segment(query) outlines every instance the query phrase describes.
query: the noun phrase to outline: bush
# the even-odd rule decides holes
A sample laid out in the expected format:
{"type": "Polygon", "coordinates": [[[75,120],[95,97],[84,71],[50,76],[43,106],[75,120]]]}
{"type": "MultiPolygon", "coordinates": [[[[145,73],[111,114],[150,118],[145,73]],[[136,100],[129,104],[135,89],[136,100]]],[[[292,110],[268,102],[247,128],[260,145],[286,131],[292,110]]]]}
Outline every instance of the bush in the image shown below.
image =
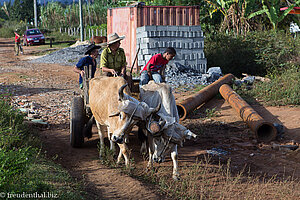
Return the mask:
{"type": "MultiPolygon", "coordinates": [[[[293,65],[288,67],[279,73],[274,73],[270,75],[271,81],[269,82],[259,82],[255,83],[253,89],[249,90],[241,88],[236,91],[243,97],[247,99],[250,97],[262,100],[265,104],[270,105],[300,105],[300,71],[299,66],[293,65]]],[[[248,102],[252,100],[250,99],[248,102]]]]}
{"type": "Polygon", "coordinates": [[[220,66],[224,74],[229,73],[233,73],[235,76],[240,77],[242,73],[247,73],[253,75],[258,75],[263,76],[276,70],[286,67],[291,60],[296,57],[299,57],[299,47],[295,44],[299,43],[299,38],[293,39],[288,33],[288,35],[282,32],[275,32],[272,31],[268,32],[252,32],[245,36],[238,36],[238,37],[228,34],[219,33],[207,36],[204,47],[205,47],[205,52],[208,64],[208,67],[220,66]]]}

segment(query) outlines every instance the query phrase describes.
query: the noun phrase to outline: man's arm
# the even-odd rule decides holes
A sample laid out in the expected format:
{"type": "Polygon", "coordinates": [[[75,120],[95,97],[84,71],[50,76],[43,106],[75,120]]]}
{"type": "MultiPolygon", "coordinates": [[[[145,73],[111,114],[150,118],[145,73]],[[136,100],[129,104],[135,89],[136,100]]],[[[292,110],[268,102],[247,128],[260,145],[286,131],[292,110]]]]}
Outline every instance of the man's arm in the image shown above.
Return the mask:
{"type": "Polygon", "coordinates": [[[150,79],[151,80],[153,80],[151,69],[151,65],[152,67],[153,65],[149,63],[147,67],[147,72],[150,79]]]}
{"type": "Polygon", "coordinates": [[[160,74],[162,78],[163,82],[165,82],[165,71],[166,65],[164,65],[160,70],[160,74]]]}

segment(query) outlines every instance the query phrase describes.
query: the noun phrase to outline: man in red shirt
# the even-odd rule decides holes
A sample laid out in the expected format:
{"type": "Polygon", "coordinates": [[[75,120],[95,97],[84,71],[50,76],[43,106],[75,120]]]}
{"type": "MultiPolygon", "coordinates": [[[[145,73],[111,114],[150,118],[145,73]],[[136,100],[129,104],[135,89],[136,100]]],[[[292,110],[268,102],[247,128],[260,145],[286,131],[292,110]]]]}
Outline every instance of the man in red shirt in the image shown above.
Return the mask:
{"type": "Polygon", "coordinates": [[[172,47],[168,47],[163,54],[157,54],[151,57],[151,58],[148,62],[144,67],[141,72],[141,76],[140,83],[141,86],[147,84],[150,80],[154,80],[156,83],[160,83],[164,81],[165,77],[164,76],[166,64],[168,64],[169,61],[173,59],[176,54],[176,52],[174,48],[172,47]]]}
{"type": "Polygon", "coordinates": [[[20,43],[20,35],[17,33],[18,29],[16,29],[14,33],[15,35],[15,55],[19,55],[19,49],[21,52],[21,54],[23,54],[23,50],[20,43]]]}

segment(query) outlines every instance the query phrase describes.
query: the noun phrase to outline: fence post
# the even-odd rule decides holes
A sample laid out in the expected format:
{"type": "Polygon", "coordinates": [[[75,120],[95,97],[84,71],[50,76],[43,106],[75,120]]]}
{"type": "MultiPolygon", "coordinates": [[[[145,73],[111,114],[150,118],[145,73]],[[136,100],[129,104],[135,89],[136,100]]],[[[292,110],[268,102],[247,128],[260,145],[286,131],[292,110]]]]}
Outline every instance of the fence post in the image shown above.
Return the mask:
{"type": "Polygon", "coordinates": [[[98,36],[98,29],[96,29],[96,36],[98,36]]]}
{"type": "Polygon", "coordinates": [[[91,30],[89,28],[89,38],[91,38],[91,30]]]}

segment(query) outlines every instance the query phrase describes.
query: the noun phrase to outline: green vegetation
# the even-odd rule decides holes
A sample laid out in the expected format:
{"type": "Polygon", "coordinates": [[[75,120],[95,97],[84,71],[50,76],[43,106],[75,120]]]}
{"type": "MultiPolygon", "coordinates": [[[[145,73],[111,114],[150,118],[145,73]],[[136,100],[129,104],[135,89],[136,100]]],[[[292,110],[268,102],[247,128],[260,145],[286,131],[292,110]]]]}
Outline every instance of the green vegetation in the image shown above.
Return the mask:
{"type": "Polygon", "coordinates": [[[12,108],[9,104],[8,100],[1,97],[0,102],[0,184],[0,191],[5,193],[16,194],[21,194],[24,192],[27,194],[48,192],[56,196],[60,199],[83,199],[83,193],[80,183],[72,179],[70,175],[63,169],[59,166],[50,161],[45,160],[43,155],[40,151],[38,144],[41,143],[37,139],[35,134],[29,131],[28,127],[23,122],[24,117],[19,111],[12,108]]]}
{"type": "Polygon", "coordinates": [[[300,38],[293,38],[288,34],[286,34],[282,31],[275,32],[271,31],[266,32],[252,32],[246,36],[236,36],[229,34],[220,33],[207,36],[204,48],[206,57],[208,61],[208,67],[220,66],[224,74],[231,73],[240,78],[242,73],[246,73],[252,75],[258,75],[263,76],[276,70],[287,67],[290,62],[297,62],[296,58],[300,57],[299,50],[300,38]]]}
{"type": "Polygon", "coordinates": [[[249,102],[255,102],[254,98],[257,99],[268,105],[300,105],[300,70],[299,66],[294,65],[285,69],[280,72],[275,72],[269,75],[271,82],[255,82],[254,86],[252,90],[247,89],[244,87],[237,89],[238,93],[249,102]]]}
{"type": "Polygon", "coordinates": [[[216,117],[219,113],[216,109],[216,107],[215,107],[211,109],[206,109],[205,112],[207,118],[209,118],[216,117]]]}

